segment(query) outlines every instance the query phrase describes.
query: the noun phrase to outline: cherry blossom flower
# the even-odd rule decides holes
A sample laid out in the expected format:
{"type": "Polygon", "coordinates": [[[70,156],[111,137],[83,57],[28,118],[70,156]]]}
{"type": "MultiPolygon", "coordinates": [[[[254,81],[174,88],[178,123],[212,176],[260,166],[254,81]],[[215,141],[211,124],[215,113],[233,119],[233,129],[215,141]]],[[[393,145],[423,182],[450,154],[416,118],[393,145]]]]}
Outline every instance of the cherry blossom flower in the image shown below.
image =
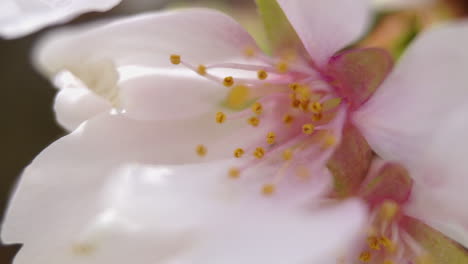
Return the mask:
{"type": "MultiPolygon", "coordinates": [[[[16,259],[16,263],[106,263],[150,262],[173,263],[311,263],[414,263],[434,254],[415,230],[430,230],[430,234],[443,235],[431,229],[435,228],[463,244],[467,235],[453,236],[453,227],[466,232],[466,212],[463,208],[464,194],[463,144],[458,140],[464,131],[464,74],[468,61],[465,53],[467,24],[446,25],[419,38],[394,70],[392,60],[384,50],[372,48],[342,50],[363,35],[369,22],[367,1],[345,0],[327,1],[279,0],[279,4],[303,44],[279,42],[271,57],[262,53],[253,40],[234,20],[218,12],[200,9],[140,15],[103,25],[63,30],[44,39],[35,53],[35,63],[60,88],[55,105],[59,122],[72,132],[43,151],[26,170],[11,203],[1,236],[5,242],[25,244],[16,259]],[[384,159],[372,162],[372,150],[384,159]],[[456,140],[460,147],[453,149],[454,143],[446,139],[456,140]]],[[[468,257],[446,238],[439,250],[453,249],[462,262],[468,257]]]]}
{"type": "Polygon", "coordinates": [[[14,38],[21,37],[38,30],[49,25],[66,22],[83,13],[93,11],[106,11],[118,4],[121,0],[101,0],[97,1],[89,0],[3,0],[0,4],[0,36],[6,38],[14,38]]]}

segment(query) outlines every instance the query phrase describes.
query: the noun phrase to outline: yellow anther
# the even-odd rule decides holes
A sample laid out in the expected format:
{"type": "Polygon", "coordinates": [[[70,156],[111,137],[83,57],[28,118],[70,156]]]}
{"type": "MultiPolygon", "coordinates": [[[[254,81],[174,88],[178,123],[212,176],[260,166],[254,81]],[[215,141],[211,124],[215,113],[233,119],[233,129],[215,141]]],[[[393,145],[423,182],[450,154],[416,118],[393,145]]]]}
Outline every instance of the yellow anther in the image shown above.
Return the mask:
{"type": "Polygon", "coordinates": [[[243,149],[241,148],[237,148],[234,152],[234,157],[239,158],[241,158],[244,154],[245,153],[243,149]]]}
{"type": "Polygon", "coordinates": [[[393,264],[395,263],[391,260],[386,260],[382,263],[385,264],[393,264]]]}
{"type": "Polygon", "coordinates": [[[265,156],[265,150],[261,147],[259,147],[255,149],[254,153],[253,153],[255,157],[259,159],[263,158],[264,154],[265,156]]]}
{"type": "Polygon", "coordinates": [[[274,194],[274,193],[276,190],[276,186],[273,184],[265,184],[262,188],[262,194],[266,196],[270,196],[270,195],[274,194]]]}
{"type": "Polygon", "coordinates": [[[292,83],[288,85],[291,90],[295,92],[297,91],[297,90],[300,86],[300,84],[298,83],[292,83]]]}
{"type": "Polygon", "coordinates": [[[397,213],[399,208],[398,204],[392,201],[385,201],[382,205],[380,209],[381,217],[386,220],[392,220],[395,216],[397,213]]]}
{"type": "Polygon", "coordinates": [[[322,113],[323,109],[323,105],[322,104],[318,102],[313,102],[315,103],[310,103],[309,106],[309,110],[313,113],[317,113],[315,114],[322,113]]]}
{"type": "Polygon", "coordinates": [[[333,99],[329,99],[323,102],[323,111],[328,111],[333,109],[337,107],[341,104],[342,100],[341,98],[331,98],[333,99]]]}
{"type": "Polygon", "coordinates": [[[381,245],[387,250],[390,252],[394,252],[396,249],[396,245],[388,238],[384,236],[383,236],[378,239],[380,244],[381,245]]]}
{"type": "Polygon", "coordinates": [[[298,95],[300,100],[303,101],[309,100],[311,96],[311,92],[309,88],[306,86],[299,86],[296,90],[296,94],[298,95]]]}
{"type": "Polygon", "coordinates": [[[250,47],[246,47],[248,48],[245,48],[244,53],[245,56],[249,58],[253,57],[254,55],[255,57],[255,53],[256,53],[254,48],[250,47]]]}
{"type": "Polygon", "coordinates": [[[300,107],[299,107],[302,111],[306,111],[308,110],[309,100],[303,100],[302,102],[301,100],[300,107]]]}
{"type": "Polygon", "coordinates": [[[236,85],[238,86],[233,87],[230,92],[227,99],[227,103],[229,107],[236,108],[242,107],[247,101],[249,97],[249,88],[245,86],[241,85],[236,85]]]}
{"type": "Polygon", "coordinates": [[[301,105],[301,101],[297,99],[292,99],[291,104],[292,107],[295,108],[299,108],[301,105]]]}
{"type": "Polygon", "coordinates": [[[231,87],[234,83],[234,78],[231,76],[227,76],[229,77],[225,77],[223,80],[223,85],[227,87],[231,87]]]}
{"type": "Polygon", "coordinates": [[[266,137],[266,142],[269,144],[273,144],[275,143],[276,135],[274,132],[269,132],[266,137]]]}
{"type": "Polygon", "coordinates": [[[283,116],[283,123],[287,124],[291,124],[294,120],[294,117],[292,115],[288,114],[287,114],[283,116]]]}
{"type": "Polygon", "coordinates": [[[292,150],[288,149],[286,149],[283,153],[283,160],[287,161],[292,160],[293,156],[293,154],[292,150]]]}
{"type": "Polygon", "coordinates": [[[263,107],[261,103],[257,102],[253,104],[251,108],[253,112],[254,113],[258,115],[260,115],[263,111],[263,107]]]}
{"type": "Polygon", "coordinates": [[[217,112],[215,118],[216,122],[220,124],[224,123],[226,120],[226,115],[222,112],[217,112]]]}
{"type": "Polygon", "coordinates": [[[203,76],[204,75],[206,75],[207,71],[205,70],[207,70],[205,65],[199,65],[197,69],[197,73],[203,76]]]}
{"type": "Polygon", "coordinates": [[[323,114],[321,113],[313,113],[311,118],[313,118],[311,119],[315,122],[321,121],[323,117],[323,114]]]}
{"type": "Polygon", "coordinates": [[[170,56],[170,60],[172,64],[177,65],[181,63],[181,59],[180,55],[174,54],[173,54],[170,56]]]}
{"type": "Polygon", "coordinates": [[[363,252],[359,255],[359,260],[361,260],[363,262],[369,262],[371,258],[371,256],[372,256],[370,252],[365,251],[363,252]]]}
{"type": "Polygon", "coordinates": [[[380,246],[378,238],[374,236],[372,236],[367,238],[367,243],[369,247],[370,248],[374,250],[380,250],[380,246]]]}
{"type": "Polygon", "coordinates": [[[260,121],[257,117],[252,117],[248,119],[248,123],[254,127],[257,127],[259,125],[260,121]]]}
{"type": "Polygon", "coordinates": [[[259,70],[257,73],[257,75],[258,79],[263,80],[267,79],[268,75],[268,73],[264,70],[259,70]]]}
{"type": "Polygon", "coordinates": [[[239,178],[240,174],[240,170],[236,168],[232,168],[230,169],[228,174],[230,178],[235,179],[239,178]]]}
{"type": "Polygon", "coordinates": [[[328,148],[334,146],[336,143],[336,139],[333,135],[329,134],[328,134],[324,136],[323,146],[324,148],[328,148]]]}
{"type": "Polygon", "coordinates": [[[315,128],[315,126],[311,124],[305,124],[304,126],[303,124],[302,130],[304,134],[308,134],[309,135],[313,133],[315,128]]]}
{"type": "Polygon", "coordinates": [[[196,152],[198,156],[202,157],[206,155],[207,153],[207,149],[203,144],[202,146],[201,144],[196,147],[196,152]]]}
{"type": "Polygon", "coordinates": [[[280,61],[280,62],[276,64],[276,68],[279,73],[285,73],[289,70],[289,66],[287,62],[283,61],[280,61]]]}

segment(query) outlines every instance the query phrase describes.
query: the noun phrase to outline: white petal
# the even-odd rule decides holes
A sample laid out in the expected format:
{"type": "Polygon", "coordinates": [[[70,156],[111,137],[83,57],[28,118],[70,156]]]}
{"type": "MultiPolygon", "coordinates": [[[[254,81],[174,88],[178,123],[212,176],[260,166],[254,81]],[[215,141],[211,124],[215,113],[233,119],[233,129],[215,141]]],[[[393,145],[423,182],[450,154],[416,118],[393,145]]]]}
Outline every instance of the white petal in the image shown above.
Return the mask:
{"type": "Polygon", "coordinates": [[[0,4],[0,36],[6,38],[15,38],[23,36],[38,30],[49,25],[66,22],[83,13],[94,11],[106,11],[118,4],[122,0],[82,0],[78,1],[60,0],[3,0],[0,4]]]}
{"type": "Polygon", "coordinates": [[[355,41],[364,33],[370,22],[370,8],[368,0],[328,0],[324,1],[310,0],[277,0],[301,39],[306,49],[314,60],[319,66],[324,66],[332,55],[341,49],[355,41]]]}
{"type": "Polygon", "coordinates": [[[399,162],[406,166],[415,182],[411,200],[414,204],[410,207],[414,216],[428,223],[443,222],[456,226],[468,233],[468,210],[466,206],[468,199],[464,188],[468,183],[468,168],[465,159],[468,153],[468,145],[465,139],[468,128],[468,91],[466,87],[468,76],[466,72],[468,65],[468,22],[460,22],[439,27],[420,36],[409,49],[394,71],[377,91],[373,98],[357,112],[354,117],[356,124],[361,130],[372,147],[382,158],[399,162]]]}
{"type": "Polygon", "coordinates": [[[266,263],[335,263],[350,247],[363,230],[366,213],[365,206],[355,199],[322,209],[314,209],[303,206],[292,206],[238,189],[238,194],[231,187],[235,182],[223,176],[227,164],[219,163],[205,164],[147,167],[131,166],[116,172],[109,182],[108,188],[102,192],[95,203],[101,204],[103,209],[81,225],[81,229],[73,233],[68,225],[63,227],[68,232],[53,232],[50,244],[33,242],[25,245],[17,258],[17,264],[28,263],[33,259],[37,263],[110,263],[191,263],[195,264],[266,263]]]}
{"type": "MultiPolygon", "coordinates": [[[[232,150],[238,147],[244,148],[258,138],[253,137],[250,131],[238,131],[238,127],[245,121],[231,122],[221,125],[215,123],[211,114],[204,118],[189,120],[149,122],[131,120],[119,115],[110,115],[106,114],[82,124],[77,130],[54,143],[41,153],[25,171],[12,201],[3,235],[6,243],[41,238],[38,234],[39,230],[50,231],[54,228],[53,220],[57,212],[72,214],[76,210],[94,207],[92,201],[97,198],[93,195],[115,168],[126,162],[139,162],[153,164],[178,164],[207,161],[232,157],[232,150]],[[202,158],[196,155],[195,149],[198,144],[205,144],[208,149],[207,155],[202,158]],[[30,216],[35,211],[34,223],[30,216]]],[[[264,134],[258,134],[263,138],[264,134]]],[[[80,220],[78,215],[76,221],[80,220]]]]}
{"type": "Polygon", "coordinates": [[[60,90],[56,96],[54,104],[54,108],[57,120],[59,124],[69,131],[73,131],[75,129],[83,122],[99,114],[110,110],[112,106],[109,102],[90,91],[81,81],[77,79],[69,72],[63,72],[54,77],[54,85],[58,87],[60,90]]]}

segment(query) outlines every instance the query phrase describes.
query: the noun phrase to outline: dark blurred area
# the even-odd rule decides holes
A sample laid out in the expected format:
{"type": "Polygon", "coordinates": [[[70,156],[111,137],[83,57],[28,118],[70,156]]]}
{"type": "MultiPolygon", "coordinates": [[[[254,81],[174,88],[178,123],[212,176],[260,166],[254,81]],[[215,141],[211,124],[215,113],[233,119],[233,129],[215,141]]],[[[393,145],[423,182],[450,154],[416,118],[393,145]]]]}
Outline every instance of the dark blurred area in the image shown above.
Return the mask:
{"type": "MultiPolygon", "coordinates": [[[[27,37],[14,40],[0,40],[0,76],[2,95],[0,117],[2,128],[0,133],[1,145],[0,162],[2,173],[0,179],[0,222],[3,218],[8,199],[23,168],[29,164],[39,152],[55,140],[64,135],[64,131],[56,124],[52,106],[56,90],[49,84],[48,80],[36,73],[30,63],[30,53],[36,39],[42,35],[47,29],[27,37]]],[[[127,14],[156,9],[168,4],[176,6],[189,3],[203,5],[208,1],[161,1],[157,4],[151,0],[138,0],[147,4],[138,6],[128,3],[132,0],[123,0],[124,4],[107,13],[98,13],[86,14],[76,19],[71,23],[79,23],[117,15],[127,14]]],[[[232,7],[246,7],[252,10],[253,0],[214,0],[209,2],[220,9],[232,7]]],[[[449,5],[454,17],[468,15],[468,0],[447,0],[443,3],[449,5]]],[[[19,247],[15,246],[0,246],[0,264],[10,263],[19,247]]],[[[244,16],[243,12],[239,17],[244,16]]]]}

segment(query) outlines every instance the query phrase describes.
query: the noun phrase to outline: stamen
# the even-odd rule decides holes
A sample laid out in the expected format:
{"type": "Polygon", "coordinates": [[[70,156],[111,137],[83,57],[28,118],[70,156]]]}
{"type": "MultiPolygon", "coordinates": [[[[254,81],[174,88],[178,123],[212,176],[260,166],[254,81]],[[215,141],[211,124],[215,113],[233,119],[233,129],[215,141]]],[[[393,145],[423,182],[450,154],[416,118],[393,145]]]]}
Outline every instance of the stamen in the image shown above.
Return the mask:
{"type": "Polygon", "coordinates": [[[298,83],[291,83],[290,85],[289,83],[289,88],[294,92],[298,91],[297,90],[300,86],[300,84],[298,83]]]}
{"type": "Polygon", "coordinates": [[[316,113],[312,114],[312,117],[311,117],[314,122],[318,122],[322,120],[323,116],[323,114],[321,113],[316,113]]]}
{"type": "Polygon", "coordinates": [[[203,76],[206,75],[207,71],[206,71],[207,69],[205,65],[199,65],[197,69],[197,73],[203,76]]]}
{"type": "Polygon", "coordinates": [[[231,168],[229,171],[229,176],[231,179],[235,179],[239,178],[240,174],[240,170],[236,168],[231,168]]]}
{"type": "Polygon", "coordinates": [[[393,264],[395,263],[391,260],[386,260],[382,263],[385,264],[393,264]]]}
{"type": "Polygon", "coordinates": [[[231,76],[227,76],[229,77],[225,77],[223,80],[223,85],[227,87],[231,87],[234,83],[234,78],[231,76]]]}
{"type": "Polygon", "coordinates": [[[265,184],[262,188],[262,194],[266,196],[270,196],[270,195],[274,194],[274,193],[276,190],[276,186],[273,184],[265,184]]]}
{"type": "Polygon", "coordinates": [[[274,132],[269,132],[266,137],[266,140],[268,144],[273,144],[275,143],[276,135],[274,132]]]}
{"type": "Polygon", "coordinates": [[[217,123],[221,124],[225,122],[226,120],[226,114],[225,114],[222,112],[217,112],[216,115],[215,119],[217,123]]]}
{"type": "Polygon", "coordinates": [[[198,156],[202,157],[206,155],[207,153],[207,148],[203,145],[201,144],[196,147],[196,152],[198,156]]]}
{"type": "Polygon", "coordinates": [[[240,158],[244,155],[245,151],[241,148],[237,148],[234,152],[234,157],[239,158],[240,158]]]}
{"type": "Polygon", "coordinates": [[[304,125],[303,125],[302,129],[303,133],[309,135],[313,133],[315,129],[315,126],[311,124],[306,124],[304,125]]]}
{"type": "Polygon", "coordinates": [[[313,113],[317,114],[322,113],[323,109],[323,105],[322,104],[318,102],[314,102],[314,103],[309,104],[309,110],[313,113]]]}
{"type": "Polygon", "coordinates": [[[227,99],[227,103],[230,107],[234,108],[238,108],[245,104],[248,99],[249,95],[249,88],[243,85],[238,85],[231,89],[227,99]]]}
{"type": "Polygon", "coordinates": [[[385,201],[382,205],[380,210],[381,214],[381,217],[385,220],[391,220],[394,218],[398,211],[399,205],[392,201],[385,201]]]}
{"type": "Polygon", "coordinates": [[[257,117],[252,117],[248,119],[248,123],[254,127],[257,127],[259,125],[260,121],[257,117]]]}
{"type": "Polygon", "coordinates": [[[374,236],[370,236],[372,237],[368,237],[367,241],[369,248],[373,249],[374,250],[378,250],[376,251],[380,250],[379,240],[374,236]]]}
{"type": "Polygon", "coordinates": [[[170,54],[170,59],[171,63],[175,65],[179,65],[181,62],[181,56],[176,54],[172,54],[171,56],[170,54]]]}
{"type": "Polygon", "coordinates": [[[257,75],[258,79],[263,80],[267,79],[268,75],[268,73],[264,70],[259,70],[257,73],[257,75]]]}
{"type": "Polygon", "coordinates": [[[262,114],[263,110],[263,107],[261,103],[257,102],[253,104],[251,110],[252,108],[253,113],[257,114],[258,115],[262,114]]]}
{"type": "Polygon", "coordinates": [[[283,153],[283,160],[287,161],[292,160],[293,156],[293,154],[292,150],[288,149],[286,149],[283,153]]]}
{"type": "Polygon", "coordinates": [[[255,53],[255,49],[251,47],[248,47],[244,49],[244,55],[249,58],[254,57],[256,52],[255,53]]]}
{"type": "Polygon", "coordinates": [[[287,62],[281,61],[276,64],[276,69],[277,69],[279,73],[287,73],[289,69],[289,66],[287,62]]]}
{"type": "Polygon", "coordinates": [[[371,253],[366,251],[365,251],[361,253],[359,257],[359,259],[363,262],[369,262],[371,258],[371,253]]]}
{"type": "Polygon", "coordinates": [[[294,117],[288,114],[286,114],[283,118],[283,123],[288,124],[290,124],[294,121],[294,117]]]}
{"type": "Polygon", "coordinates": [[[383,236],[378,239],[381,246],[382,245],[387,250],[390,252],[395,252],[396,250],[396,246],[390,239],[385,236],[383,236]]]}
{"type": "Polygon", "coordinates": [[[255,157],[259,159],[263,158],[265,154],[265,150],[261,147],[257,147],[254,152],[255,153],[253,153],[255,157]]]}

